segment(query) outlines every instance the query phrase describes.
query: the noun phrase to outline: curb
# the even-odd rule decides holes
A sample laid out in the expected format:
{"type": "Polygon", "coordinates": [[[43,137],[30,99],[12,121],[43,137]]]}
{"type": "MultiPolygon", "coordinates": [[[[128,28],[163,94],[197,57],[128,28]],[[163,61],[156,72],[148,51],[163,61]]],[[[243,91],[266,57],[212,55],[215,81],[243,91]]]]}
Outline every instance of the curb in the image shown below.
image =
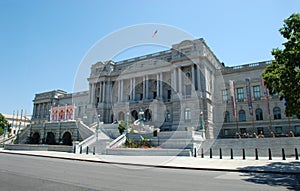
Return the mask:
{"type": "Polygon", "coordinates": [[[300,175],[300,172],[292,172],[280,171],[260,170],[240,169],[225,169],[196,167],[173,166],[169,165],[154,165],[148,164],[128,163],[121,162],[105,161],[101,160],[99,161],[87,159],[73,158],[69,157],[51,156],[41,155],[37,154],[19,153],[6,152],[1,151],[0,153],[7,154],[16,155],[31,156],[45,158],[50,158],[66,160],[81,161],[96,163],[109,164],[113,164],[131,166],[152,167],[156,168],[173,169],[195,170],[211,171],[228,172],[233,172],[252,173],[256,173],[277,174],[283,174],[296,175],[300,175]]]}

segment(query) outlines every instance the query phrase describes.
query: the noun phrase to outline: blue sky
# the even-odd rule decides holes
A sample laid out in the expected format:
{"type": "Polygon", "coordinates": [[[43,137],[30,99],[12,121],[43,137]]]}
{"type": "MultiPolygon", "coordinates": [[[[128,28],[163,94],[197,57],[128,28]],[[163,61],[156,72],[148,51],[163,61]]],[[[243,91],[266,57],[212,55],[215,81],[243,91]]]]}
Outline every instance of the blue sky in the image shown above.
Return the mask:
{"type": "MultiPolygon", "coordinates": [[[[283,24],[283,20],[293,13],[299,12],[300,0],[247,0],[243,1],[237,0],[218,0],[204,1],[200,0],[190,1],[164,1],[158,0],[146,1],[136,0],[118,1],[114,0],[108,1],[98,1],[88,0],[84,1],[68,0],[0,0],[0,54],[1,72],[0,76],[1,86],[0,112],[10,114],[17,110],[24,109],[28,114],[32,113],[32,103],[35,93],[56,89],[61,89],[72,93],[73,84],[77,69],[88,50],[101,38],[119,29],[132,25],[147,23],[156,23],[172,25],[188,32],[197,37],[202,37],[214,52],[218,58],[228,66],[236,65],[272,59],[270,52],[274,47],[281,47],[283,40],[278,31],[283,24]]],[[[155,48],[146,47],[125,52],[118,58],[128,58],[154,52],[155,48]]]]}

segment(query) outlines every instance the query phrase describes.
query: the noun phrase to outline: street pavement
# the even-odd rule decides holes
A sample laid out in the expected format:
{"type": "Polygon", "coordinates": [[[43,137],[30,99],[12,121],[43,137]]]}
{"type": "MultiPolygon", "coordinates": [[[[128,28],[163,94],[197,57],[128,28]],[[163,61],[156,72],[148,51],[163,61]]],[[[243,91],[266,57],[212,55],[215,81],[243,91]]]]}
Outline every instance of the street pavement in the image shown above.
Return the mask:
{"type": "Polygon", "coordinates": [[[86,161],[89,162],[104,163],[128,165],[134,165],[138,168],[153,167],[163,168],[186,169],[200,170],[219,171],[244,172],[259,172],[268,173],[287,174],[291,174],[300,175],[300,162],[294,158],[286,158],[286,160],[282,160],[282,158],[274,158],[270,161],[268,158],[264,158],[260,157],[259,160],[249,157],[244,160],[241,158],[230,159],[230,157],[223,157],[223,159],[216,158],[200,157],[193,157],[159,156],[130,156],[108,155],[78,154],[62,152],[44,151],[26,151],[6,150],[0,149],[0,153],[23,155],[37,156],[41,157],[60,158],[70,160],[86,161]]]}

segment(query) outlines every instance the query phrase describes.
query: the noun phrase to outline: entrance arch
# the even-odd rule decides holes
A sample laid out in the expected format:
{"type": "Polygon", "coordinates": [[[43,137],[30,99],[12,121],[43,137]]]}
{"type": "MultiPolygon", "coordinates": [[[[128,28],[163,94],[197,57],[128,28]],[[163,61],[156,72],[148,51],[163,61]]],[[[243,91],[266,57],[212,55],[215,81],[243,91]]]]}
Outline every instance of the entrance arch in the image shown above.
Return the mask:
{"type": "Polygon", "coordinates": [[[151,113],[150,109],[146,109],[145,114],[145,120],[147,121],[151,121],[151,113]]]}
{"type": "Polygon", "coordinates": [[[62,143],[63,145],[67,145],[72,146],[72,136],[70,132],[65,132],[63,135],[62,139],[62,143]]]}
{"type": "Polygon", "coordinates": [[[131,114],[135,121],[136,120],[138,119],[138,112],[135,110],[134,109],[131,113],[131,114]]]}
{"type": "Polygon", "coordinates": [[[56,144],[55,137],[54,133],[52,132],[47,132],[46,140],[46,144],[52,145],[56,144]]]}
{"type": "Polygon", "coordinates": [[[40,134],[38,132],[34,132],[36,133],[33,133],[31,141],[31,144],[39,144],[40,142],[40,134]]]}

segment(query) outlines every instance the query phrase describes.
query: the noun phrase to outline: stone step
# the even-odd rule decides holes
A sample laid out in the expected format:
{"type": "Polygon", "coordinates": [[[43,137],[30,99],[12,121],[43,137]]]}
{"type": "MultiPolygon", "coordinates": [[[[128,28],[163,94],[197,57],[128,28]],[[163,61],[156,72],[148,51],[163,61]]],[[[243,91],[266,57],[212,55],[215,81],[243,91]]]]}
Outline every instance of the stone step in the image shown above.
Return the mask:
{"type": "Polygon", "coordinates": [[[107,149],[106,152],[107,155],[118,155],[137,156],[191,156],[191,150],[189,149],[156,149],[152,148],[148,149],[143,149],[137,148],[139,149],[132,148],[128,149],[124,148],[119,148],[115,149],[107,149]]]}

